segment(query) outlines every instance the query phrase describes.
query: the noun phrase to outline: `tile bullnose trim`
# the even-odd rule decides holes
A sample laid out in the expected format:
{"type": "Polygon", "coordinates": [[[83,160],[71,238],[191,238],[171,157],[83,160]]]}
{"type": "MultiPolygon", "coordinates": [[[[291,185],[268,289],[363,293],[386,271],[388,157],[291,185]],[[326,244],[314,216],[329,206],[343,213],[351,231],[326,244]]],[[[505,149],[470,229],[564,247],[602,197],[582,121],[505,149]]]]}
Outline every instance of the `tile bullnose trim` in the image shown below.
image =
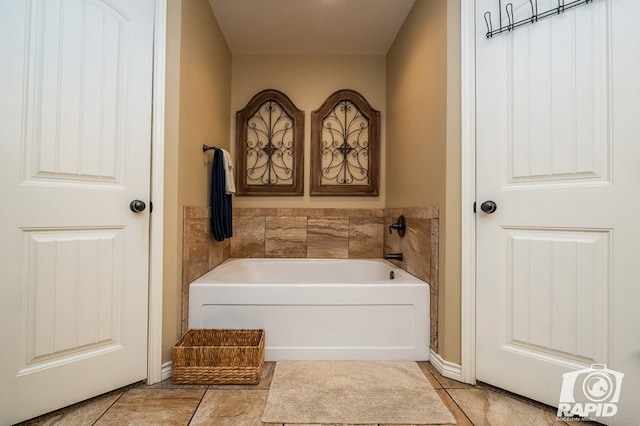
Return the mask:
{"type": "Polygon", "coordinates": [[[396,216],[403,215],[408,218],[423,219],[439,219],[439,206],[435,205],[430,206],[417,206],[409,207],[393,208],[389,208],[385,209],[385,216],[396,216]]]}

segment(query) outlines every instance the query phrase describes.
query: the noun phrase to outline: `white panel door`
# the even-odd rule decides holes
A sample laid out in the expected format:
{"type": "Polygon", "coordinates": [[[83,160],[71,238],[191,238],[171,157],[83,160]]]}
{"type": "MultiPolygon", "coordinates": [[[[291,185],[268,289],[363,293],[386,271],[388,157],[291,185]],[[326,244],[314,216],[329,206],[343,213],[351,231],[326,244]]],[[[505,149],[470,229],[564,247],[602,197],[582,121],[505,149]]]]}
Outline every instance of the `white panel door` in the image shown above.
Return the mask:
{"type": "Polygon", "coordinates": [[[154,4],[152,0],[0,0],[0,185],[3,204],[0,214],[0,267],[3,293],[0,299],[0,326],[3,347],[0,351],[0,425],[27,419],[146,378],[149,217],[149,208],[136,215],[128,207],[133,198],[149,203],[152,51],[154,4]]]}
{"type": "MultiPolygon", "coordinates": [[[[640,222],[636,216],[640,210],[640,122],[637,104],[640,97],[640,27],[635,20],[640,14],[640,3],[636,0],[597,0],[487,40],[484,12],[492,12],[494,30],[498,27],[498,0],[478,0],[476,25],[477,219],[477,314],[476,357],[477,379],[557,407],[564,373],[579,370],[598,362],[625,374],[617,416],[598,420],[608,423],[623,424],[640,419],[640,346],[637,302],[640,298],[640,260],[640,222]],[[489,199],[497,203],[497,211],[489,214],[480,210],[481,203],[489,199]]],[[[531,15],[530,1],[513,1],[515,21],[531,15]]],[[[559,5],[556,0],[537,0],[539,13],[559,5]]],[[[507,24],[506,11],[502,11],[503,25],[507,24]]]]}

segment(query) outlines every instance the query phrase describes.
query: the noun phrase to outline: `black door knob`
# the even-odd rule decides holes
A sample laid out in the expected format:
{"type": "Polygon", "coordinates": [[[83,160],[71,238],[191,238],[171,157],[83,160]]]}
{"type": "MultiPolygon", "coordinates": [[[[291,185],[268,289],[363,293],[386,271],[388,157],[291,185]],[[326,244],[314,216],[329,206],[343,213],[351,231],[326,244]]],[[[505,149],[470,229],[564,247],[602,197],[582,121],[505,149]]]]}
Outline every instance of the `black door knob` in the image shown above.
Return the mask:
{"type": "Polygon", "coordinates": [[[130,209],[135,213],[139,213],[145,210],[146,206],[146,205],[143,201],[139,200],[133,200],[130,204],[130,209]]]}
{"type": "Polygon", "coordinates": [[[483,212],[489,214],[494,213],[497,209],[497,204],[493,201],[489,200],[484,202],[483,202],[480,207],[483,212]]]}

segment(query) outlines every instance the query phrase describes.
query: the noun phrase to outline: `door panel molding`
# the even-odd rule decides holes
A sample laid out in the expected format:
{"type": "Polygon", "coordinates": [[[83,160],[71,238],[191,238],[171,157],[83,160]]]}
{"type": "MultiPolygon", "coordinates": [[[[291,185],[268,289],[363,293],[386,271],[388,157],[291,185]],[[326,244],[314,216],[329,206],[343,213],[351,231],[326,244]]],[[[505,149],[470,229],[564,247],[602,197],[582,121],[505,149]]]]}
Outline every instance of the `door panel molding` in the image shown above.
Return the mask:
{"type": "Polygon", "coordinates": [[[72,4],[68,2],[32,2],[27,24],[28,42],[25,47],[26,86],[24,92],[24,179],[28,182],[42,179],[114,183],[121,183],[126,157],[124,138],[126,131],[126,63],[124,42],[130,20],[106,3],[97,2],[72,4]],[[92,31],[100,27],[100,37],[92,31]],[[65,21],[64,27],[60,25],[61,16],[65,21]]]}
{"type": "Polygon", "coordinates": [[[610,276],[612,231],[559,228],[520,228],[503,228],[508,239],[506,304],[510,321],[506,322],[505,345],[516,346],[552,357],[559,363],[565,359],[583,363],[582,367],[588,367],[590,363],[609,362],[607,351],[610,325],[609,296],[613,281],[610,276]]]}
{"type": "Polygon", "coordinates": [[[569,13],[527,27],[499,41],[504,43],[506,53],[501,66],[504,70],[505,93],[508,118],[503,123],[509,149],[508,164],[510,183],[529,182],[541,182],[547,184],[551,181],[582,180],[606,182],[610,181],[611,143],[609,132],[611,125],[610,59],[606,46],[610,45],[610,20],[606,13],[606,2],[597,2],[586,8],[578,8],[569,13]],[[530,72],[533,65],[546,69],[561,69],[567,72],[543,73],[530,72]],[[574,108],[563,108],[569,98],[574,108]],[[570,25],[557,25],[562,20],[570,21],[570,25]],[[577,37],[588,33],[591,37],[577,37]]]}
{"type": "Polygon", "coordinates": [[[123,253],[122,248],[123,228],[99,228],[42,229],[22,229],[22,289],[23,299],[21,309],[22,340],[20,359],[22,363],[18,375],[68,362],[86,356],[94,356],[98,350],[113,350],[112,346],[120,344],[121,327],[123,327],[121,303],[123,253]]]}

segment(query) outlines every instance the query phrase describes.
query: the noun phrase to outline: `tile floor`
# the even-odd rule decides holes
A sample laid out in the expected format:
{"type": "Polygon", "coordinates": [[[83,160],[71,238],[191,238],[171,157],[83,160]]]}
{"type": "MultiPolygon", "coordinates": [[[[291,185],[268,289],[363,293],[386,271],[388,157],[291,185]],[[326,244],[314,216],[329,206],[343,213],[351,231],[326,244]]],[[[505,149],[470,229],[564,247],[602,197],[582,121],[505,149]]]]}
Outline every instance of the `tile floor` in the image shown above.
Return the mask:
{"type": "MultiPolygon", "coordinates": [[[[167,380],[152,386],[140,384],[113,392],[23,423],[20,425],[68,425],[72,426],[93,425],[168,425],[183,426],[187,425],[240,426],[264,425],[269,426],[296,426],[291,424],[263,424],[260,420],[273,374],[275,363],[269,362],[265,364],[262,381],[256,386],[238,386],[232,385],[220,386],[176,385],[167,380]]],[[[454,416],[458,425],[483,425],[500,426],[551,425],[558,426],[597,425],[591,422],[564,422],[556,419],[554,409],[485,385],[472,386],[443,377],[429,362],[419,362],[420,368],[454,416]]]]}

